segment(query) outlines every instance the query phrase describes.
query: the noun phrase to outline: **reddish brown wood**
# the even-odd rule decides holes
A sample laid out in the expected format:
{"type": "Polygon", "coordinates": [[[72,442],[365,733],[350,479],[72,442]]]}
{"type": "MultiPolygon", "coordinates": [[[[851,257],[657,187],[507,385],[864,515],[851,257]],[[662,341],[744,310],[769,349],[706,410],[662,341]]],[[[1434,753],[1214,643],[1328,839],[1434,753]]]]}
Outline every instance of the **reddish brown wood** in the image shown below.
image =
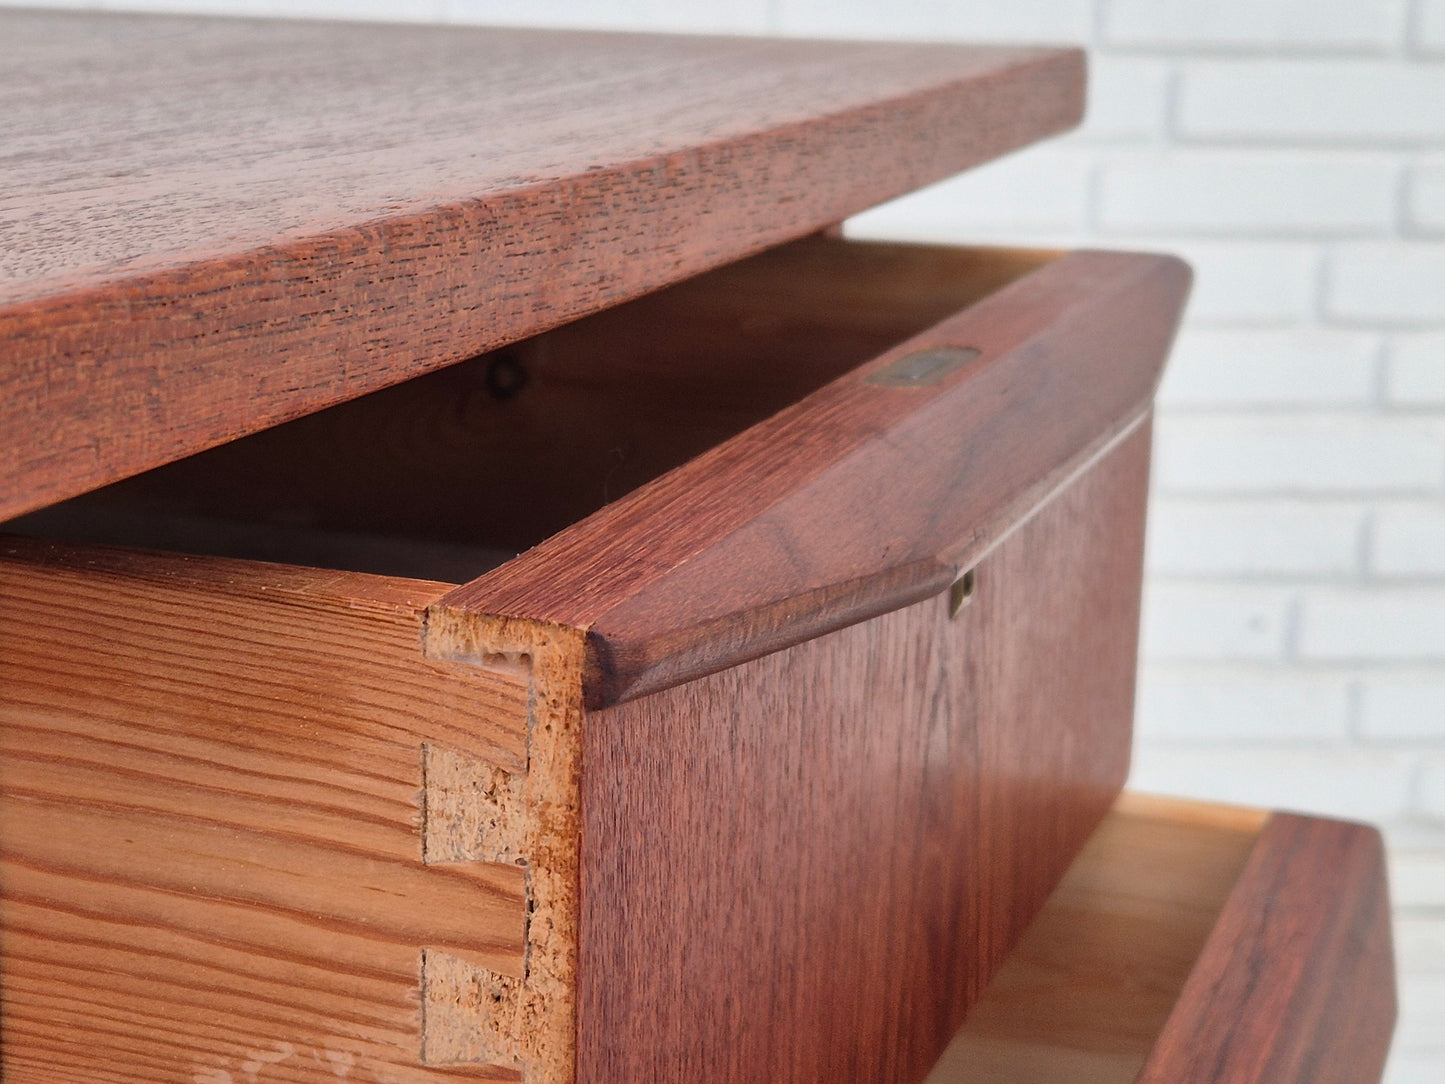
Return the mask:
{"type": "Polygon", "coordinates": [[[1148,408],[1189,282],[1189,269],[1175,258],[1085,252],[1059,257],[909,341],[439,601],[433,612],[462,611],[523,616],[589,630],[588,704],[601,706],[674,685],[927,597],[944,588],[1144,415],[1148,408]],[[882,387],[868,379],[915,350],[970,346],[978,358],[930,387],[882,387]]]}
{"type": "Polygon", "coordinates": [[[1378,830],[1363,826],[1276,813],[1267,824],[1137,1081],[1147,1084],[1375,1084],[1382,1073],[1396,1014],[1392,944],[1383,850],[1378,830]]]}
{"type": "Polygon", "coordinates": [[[1148,448],[1148,427],[1136,432],[980,563],[973,600],[951,620],[947,598],[933,599],[678,687],[585,716],[583,738],[578,1082],[624,1081],[913,1081],[920,1080],[1110,802],[1127,769],[1148,448]]]}
{"type": "Polygon", "coordinates": [[[0,279],[0,518],[21,512],[467,357],[802,234],[1076,123],[1082,108],[1083,63],[1078,51],[619,35],[9,12],[0,15],[8,62],[0,96],[4,251],[0,279]]]}
{"type": "Polygon", "coordinates": [[[253,435],[43,510],[8,529],[66,538],[298,563],[465,582],[749,427],[1055,257],[1056,252],[803,240],[747,259],[495,352],[253,435]]]}

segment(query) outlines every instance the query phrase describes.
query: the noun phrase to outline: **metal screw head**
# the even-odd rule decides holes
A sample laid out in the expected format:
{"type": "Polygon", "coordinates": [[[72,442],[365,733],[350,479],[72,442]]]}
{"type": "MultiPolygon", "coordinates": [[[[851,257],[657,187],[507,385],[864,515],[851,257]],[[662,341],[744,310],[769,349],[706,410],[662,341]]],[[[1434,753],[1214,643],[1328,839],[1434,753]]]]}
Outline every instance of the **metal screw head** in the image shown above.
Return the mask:
{"type": "Polygon", "coordinates": [[[950,590],[949,614],[950,618],[957,617],[961,610],[968,605],[974,596],[976,584],[976,573],[974,569],[970,569],[954,582],[950,590]]]}
{"type": "Polygon", "coordinates": [[[513,351],[502,351],[493,356],[487,365],[484,379],[487,390],[494,400],[502,402],[512,399],[521,392],[528,382],[528,374],[519,357],[513,351]]]}

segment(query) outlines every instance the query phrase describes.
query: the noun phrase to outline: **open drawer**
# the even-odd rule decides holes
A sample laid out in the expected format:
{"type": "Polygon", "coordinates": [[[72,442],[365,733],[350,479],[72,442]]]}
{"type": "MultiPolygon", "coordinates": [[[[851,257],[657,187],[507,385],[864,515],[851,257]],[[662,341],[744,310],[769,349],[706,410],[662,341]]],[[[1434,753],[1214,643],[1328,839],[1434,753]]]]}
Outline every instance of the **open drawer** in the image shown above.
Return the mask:
{"type": "Polygon", "coordinates": [[[928,1084],[1055,1084],[1377,1084],[1382,1074],[1396,1011],[1388,893],[1379,832],[1363,826],[1310,817],[1125,795],[1098,828],[928,1079],[928,1084]]]}
{"type": "Polygon", "coordinates": [[[920,1080],[1113,799],[1128,767],[1151,395],[1187,288],[1188,270],[1164,256],[939,249],[810,238],[490,354],[13,521],[0,547],[0,993],[6,1081],[521,1080],[920,1080]]]}

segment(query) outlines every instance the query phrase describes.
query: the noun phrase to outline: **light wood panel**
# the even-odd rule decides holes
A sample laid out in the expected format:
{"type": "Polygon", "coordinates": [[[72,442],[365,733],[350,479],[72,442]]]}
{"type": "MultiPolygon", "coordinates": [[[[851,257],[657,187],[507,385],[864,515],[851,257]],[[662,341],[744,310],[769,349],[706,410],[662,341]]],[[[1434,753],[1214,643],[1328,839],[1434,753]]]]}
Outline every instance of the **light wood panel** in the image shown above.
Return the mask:
{"type": "Polygon", "coordinates": [[[784,41],[6,11],[0,17],[7,62],[0,72],[1,232],[0,284],[0,517],[10,516],[491,349],[785,241],[1077,123],[1083,107],[1083,59],[1075,50],[784,41]]]}
{"type": "Polygon", "coordinates": [[[488,817],[488,795],[470,777],[511,779],[527,770],[531,671],[520,661],[466,667],[425,661],[420,652],[424,608],[446,585],[11,539],[0,545],[0,994],[5,1010],[0,1052],[6,1081],[216,1082],[264,1079],[428,1082],[456,1078],[516,1079],[515,1066],[425,1066],[422,953],[521,977],[527,944],[528,848],[523,834],[488,817]],[[439,756],[463,770],[438,771],[439,756]]]}
{"type": "Polygon", "coordinates": [[[1100,825],[927,1080],[926,1084],[1131,1084],[1144,1081],[1177,1084],[1299,1084],[1320,1081],[1379,1084],[1396,1008],[1380,836],[1371,828],[1317,818],[1125,795],[1100,825]]]}

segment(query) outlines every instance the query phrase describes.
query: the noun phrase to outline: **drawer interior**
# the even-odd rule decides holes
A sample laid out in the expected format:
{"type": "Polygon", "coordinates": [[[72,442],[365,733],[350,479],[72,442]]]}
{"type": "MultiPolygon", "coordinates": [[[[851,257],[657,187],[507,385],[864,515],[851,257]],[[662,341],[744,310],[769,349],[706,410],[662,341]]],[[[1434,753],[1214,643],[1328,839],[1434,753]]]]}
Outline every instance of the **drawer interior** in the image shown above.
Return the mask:
{"type": "Polygon", "coordinates": [[[1043,1084],[1066,1080],[1078,1084],[1129,1084],[1137,1078],[1244,869],[1268,816],[1261,811],[1125,795],[1101,824],[971,1013],[925,1084],[1043,1084]]]}
{"type": "Polygon", "coordinates": [[[256,434],[0,525],[1,531],[70,541],[103,543],[457,582],[473,578],[1049,261],[1057,253],[850,242],[812,236],[443,370],[256,434]]]}

